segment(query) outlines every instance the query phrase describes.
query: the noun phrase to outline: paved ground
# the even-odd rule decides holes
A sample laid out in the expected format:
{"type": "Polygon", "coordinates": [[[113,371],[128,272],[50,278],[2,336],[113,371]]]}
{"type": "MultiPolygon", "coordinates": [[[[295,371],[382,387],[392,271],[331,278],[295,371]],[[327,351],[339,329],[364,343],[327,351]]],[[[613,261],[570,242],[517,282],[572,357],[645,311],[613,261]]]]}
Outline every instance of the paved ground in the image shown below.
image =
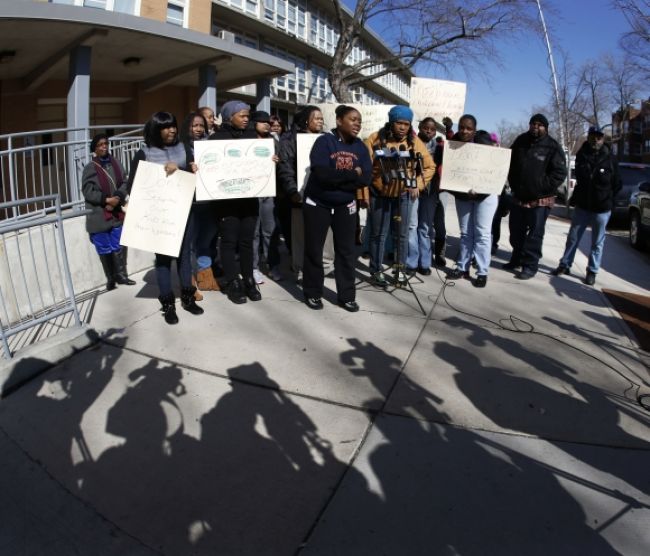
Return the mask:
{"type": "MultiPolygon", "coordinates": [[[[560,257],[569,225],[553,218],[548,223],[542,272],[525,284],[499,268],[508,252],[497,253],[486,290],[475,289],[467,280],[447,285],[435,274],[413,284],[426,316],[408,291],[380,292],[361,284],[357,296],[363,311],[351,315],[336,306],[332,279],[324,311],[314,313],[300,303],[300,292],[290,280],[262,285],[263,301],[234,307],[222,294],[206,294],[204,315],[197,318],[179,309],[180,325],[166,326],[158,309],[150,274],[135,276],[139,285],[102,294],[83,305],[86,319],[103,338],[0,400],[0,554],[5,555],[293,555],[503,555],[648,554],[650,550],[650,413],[638,403],[638,396],[650,393],[649,354],[641,351],[599,288],[647,294],[650,287],[650,256],[633,251],[618,233],[609,238],[596,288],[581,283],[587,259],[579,253],[574,277],[555,278],[547,274],[560,257]]],[[[452,207],[447,219],[452,237],[457,235],[452,207]]],[[[361,258],[359,277],[367,274],[361,258]]]]}

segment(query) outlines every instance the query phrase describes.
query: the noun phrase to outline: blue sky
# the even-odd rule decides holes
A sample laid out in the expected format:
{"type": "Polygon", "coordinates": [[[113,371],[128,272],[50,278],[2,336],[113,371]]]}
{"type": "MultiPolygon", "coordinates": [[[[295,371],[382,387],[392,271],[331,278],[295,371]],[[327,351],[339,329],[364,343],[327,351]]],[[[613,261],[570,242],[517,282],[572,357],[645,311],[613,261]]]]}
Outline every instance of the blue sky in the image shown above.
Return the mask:
{"type": "MultiPolygon", "coordinates": [[[[550,74],[545,46],[541,39],[531,33],[529,39],[520,39],[515,42],[504,42],[499,47],[503,68],[486,64],[485,73],[491,77],[488,81],[484,75],[467,75],[461,70],[455,70],[446,75],[417,71],[421,77],[436,77],[466,82],[468,86],[466,110],[477,117],[479,127],[491,131],[496,130],[496,124],[502,119],[518,122],[528,122],[531,106],[544,104],[551,93],[548,83],[550,74]]],[[[600,55],[610,52],[615,55],[619,52],[618,41],[621,34],[627,30],[627,24],[622,14],[613,9],[608,0],[541,0],[547,25],[552,35],[552,47],[557,60],[560,46],[569,53],[573,64],[577,66],[589,59],[597,59],[600,55]],[[545,6],[554,8],[554,13],[545,6]]],[[[647,97],[650,91],[645,91],[643,95],[647,97]]]]}

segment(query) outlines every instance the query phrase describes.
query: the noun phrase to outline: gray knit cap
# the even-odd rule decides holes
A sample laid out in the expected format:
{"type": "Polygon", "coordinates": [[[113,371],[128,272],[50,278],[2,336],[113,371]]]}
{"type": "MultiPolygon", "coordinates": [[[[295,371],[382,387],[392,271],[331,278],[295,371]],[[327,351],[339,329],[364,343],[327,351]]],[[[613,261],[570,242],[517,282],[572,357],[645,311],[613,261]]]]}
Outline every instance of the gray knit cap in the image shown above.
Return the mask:
{"type": "Polygon", "coordinates": [[[229,122],[232,116],[237,113],[243,110],[250,110],[250,105],[242,101],[236,100],[232,100],[227,102],[222,106],[221,111],[222,120],[225,122],[229,122]]]}

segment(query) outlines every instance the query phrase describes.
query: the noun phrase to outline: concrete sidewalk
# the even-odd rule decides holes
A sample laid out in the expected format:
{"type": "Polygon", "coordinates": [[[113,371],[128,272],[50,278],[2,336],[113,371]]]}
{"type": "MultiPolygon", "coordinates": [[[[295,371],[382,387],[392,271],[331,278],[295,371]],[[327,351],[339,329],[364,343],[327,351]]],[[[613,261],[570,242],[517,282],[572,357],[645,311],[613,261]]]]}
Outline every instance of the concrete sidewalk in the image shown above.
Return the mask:
{"type": "MultiPolygon", "coordinates": [[[[220,293],[205,294],[205,314],[196,318],[179,308],[179,325],[166,326],[160,313],[150,274],[134,276],[139,285],[99,295],[87,315],[101,339],[0,400],[0,446],[1,454],[0,554],[89,555],[504,555],[647,554],[650,550],[650,414],[636,399],[650,392],[647,353],[640,350],[619,315],[609,306],[600,288],[649,294],[650,256],[633,251],[622,237],[609,237],[595,289],[578,280],[586,264],[586,240],[570,278],[549,276],[562,252],[569,223],[552,217],[548,222],[542,271],[525,283],[499,268],[509,254],[503,249],[494,259],[486,290],[476,289],[465,279],[446,285],[437,273],[413,282],[426,316],[408,291],[381,292],[363,283],[357,289],[361,312],[352,315],[337,307],[333,280],[329,279],[324,311],[310,311],[300,301],[302,292],[289,280],[261,285],[263,301],[235,307],[220,293]]],[[[453,204],[446,214],[451,236],[458,236],[453,204]]],[[[360,258],[359,278],[368,274],[360,258]]]]}

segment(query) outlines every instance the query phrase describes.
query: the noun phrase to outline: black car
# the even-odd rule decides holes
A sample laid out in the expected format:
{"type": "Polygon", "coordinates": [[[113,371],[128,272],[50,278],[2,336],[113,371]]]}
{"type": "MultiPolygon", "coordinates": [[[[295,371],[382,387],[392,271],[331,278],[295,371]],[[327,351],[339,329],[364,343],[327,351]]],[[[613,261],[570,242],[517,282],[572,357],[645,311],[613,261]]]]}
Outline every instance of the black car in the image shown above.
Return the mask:
{"type": "Polygon", "coordinates": [[[637,249],[641,249],[647,244],[650,239],[650,181],[641,182],[637,191],[633,193],[630,199],[629,210],[629,216],[630,220],[629,229],[629,237],[631,245],[637,249]]]}
{"type": "Polygon", "coordinates": [[[631,195],[636,191],[640,183],[650,181],[650,165],[637,163],[619,162],[619,172],[622,184],[622,188],[615,197],[612,217],[622,217],[627,218],[629,213],[630,199],[631,195]]]}

